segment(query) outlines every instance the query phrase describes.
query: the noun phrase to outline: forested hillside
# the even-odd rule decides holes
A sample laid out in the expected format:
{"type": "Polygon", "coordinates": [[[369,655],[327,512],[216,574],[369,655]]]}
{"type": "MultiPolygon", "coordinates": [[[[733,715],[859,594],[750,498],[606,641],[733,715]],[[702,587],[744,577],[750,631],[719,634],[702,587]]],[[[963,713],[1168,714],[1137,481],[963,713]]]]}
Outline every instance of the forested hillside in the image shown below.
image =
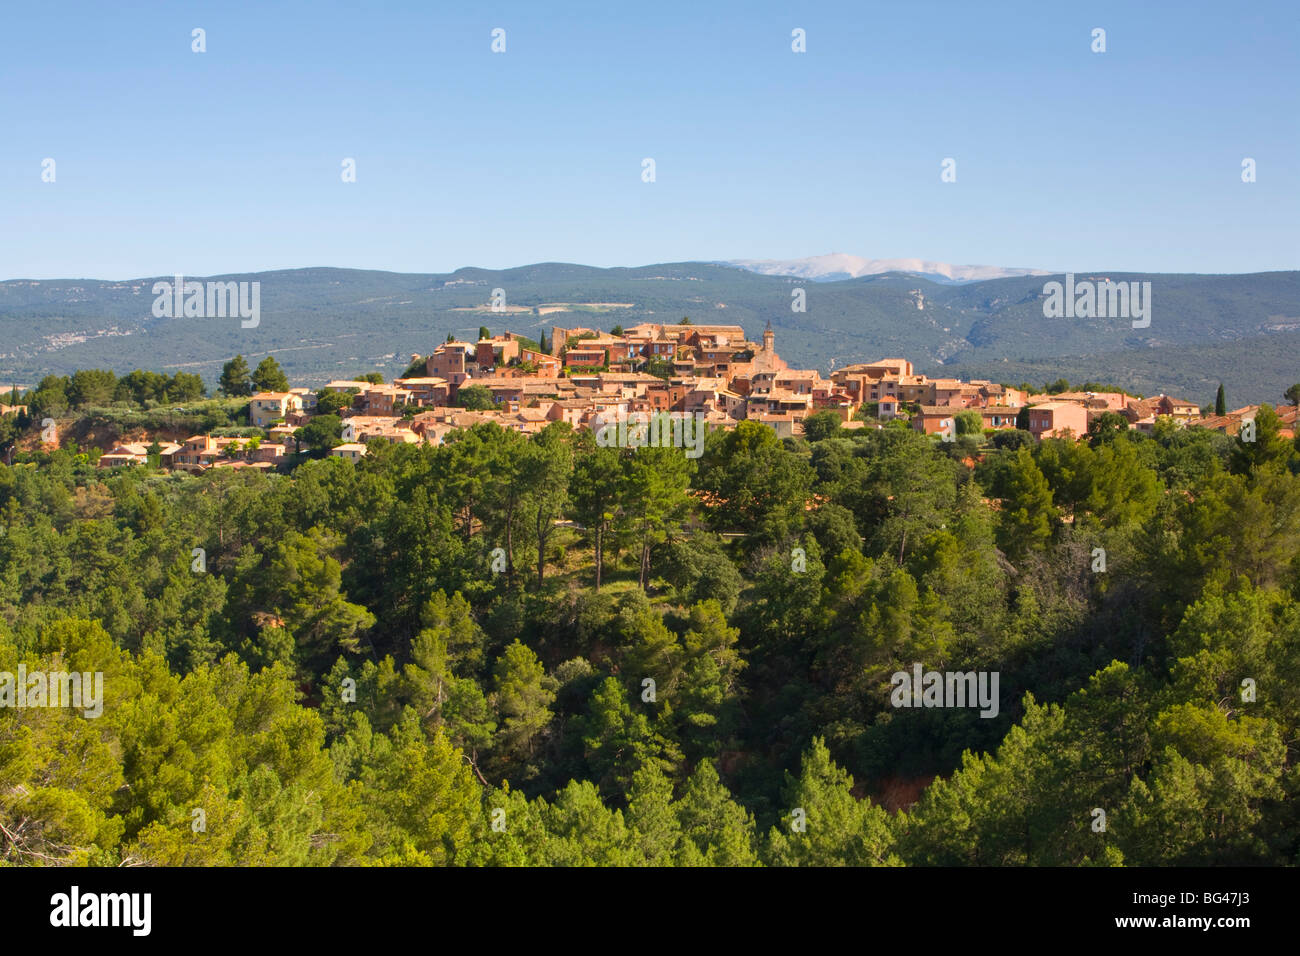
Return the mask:
{"type": "Polygon", "coordinates": [[[0,708],[0,859],[12,864],[589,864],[754,865],[1281,864],[1297,862],[1300,705],[1300,453],[1263,408],[1256,442],[1160,425],[1152,438],[1106,428],[1080,443],[1010,432],[943,443],[898,426],[849,432],[816,415],[805,439],[785,440],[756,422],[711,435],[698,462],[674,448],[598,448],[591,435],[556,423],[530,439],[489,424],[454,434],[443,447],[374,444],[362,460],[312,459],[281,475],[226,468],[191,477],[142,466],[106,474],[73,448],[19,456],[0,472],[0,672],[72,669],[105,674],[101,718],[57,708],[0,708]],[[891,675],[922,668],[1000,674],[997,717],[967,707],[903,708],[891,704],[891,675]]]}
{"type": "Polygon", "coordinates": [[[0,281],[0,385],[32,385],[46,375],[107,366],[120,374],[157,365],[158,356],[168,356],[164,371],[194,373],[214,382],[224,361],[236,353],[258,358],[273,353],[295,383],[320,384],[363,367],[394,376],[406,368],[412,353],[426,355],[450,333],[464,337],[485,324],[495,332],[507,328],[535,337],[555,325],[609,328],[647,322],[675,324],[685,315],[696,321],[741,325],[754,340],[770,320],[782,355],[795,367],[822,369],[891,356],[906,357],[929,376],[977,376],[1010,383],[1068,378],[1111,382],[1144,394],[1165,392],[1207,402],[1220,381],[1232,381],[1237,401],[1273,401],[1293,381],[1300,334],[1300,272],[1217,275],[1079,273],[1079,278],[1151,283],[1150,326],[1134,329],[1129,318],[1045,319],[1044,284],[1063,277],[1025,276],[949,285],[898,272],[826,283],[757,274],[723,265],[691,262],[607,269],[550,262],[497,271],[470,267],[439,275],[319,268],[207,277],[260,283],[260,316],[254,328],[230,318],[154,318],[152,277],[116,282],[92,280],[0,281]],[[492,289],[502,289],[506,313],[490,310],[492,289]],[[792,291],[805,289],[804,311],[793,311],[792,291]]]}

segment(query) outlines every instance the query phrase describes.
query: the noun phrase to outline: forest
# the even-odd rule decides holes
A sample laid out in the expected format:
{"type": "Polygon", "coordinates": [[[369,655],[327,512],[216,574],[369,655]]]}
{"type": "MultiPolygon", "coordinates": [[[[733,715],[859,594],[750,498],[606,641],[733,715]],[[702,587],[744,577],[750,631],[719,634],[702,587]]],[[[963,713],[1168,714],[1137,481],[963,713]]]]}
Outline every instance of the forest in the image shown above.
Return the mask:
{"type": "Polygon", "coordinates": [[[710,434],[698,460],[675,448],[599,447],[591,433],[556,423],[529,437],[487,423],[453,434],[439,446],[374,443],[360,461],[310,456],[277,474],[221,467],[193,476],[142,466],[107,471],[73,448],[18,454],[0,469],[0,672],[72,670],[104,674],[103,716],[50,707],[0,707],[0,860],[9,865],[472,866],[1291,865],[1300,853],[1300,450],[1263,406],[1254,442],[1161,422],[1149,437],[1107,420],[1080,442],[1011,431],[938,440],[897,425],[846,430],[833,415],[812,417],[805,437],[783,440],[753,421],[710,434]],[[969,707],[892,707],[891,675],[914,669],[999,674],[1000,707],[991,720],[969,707]]]}

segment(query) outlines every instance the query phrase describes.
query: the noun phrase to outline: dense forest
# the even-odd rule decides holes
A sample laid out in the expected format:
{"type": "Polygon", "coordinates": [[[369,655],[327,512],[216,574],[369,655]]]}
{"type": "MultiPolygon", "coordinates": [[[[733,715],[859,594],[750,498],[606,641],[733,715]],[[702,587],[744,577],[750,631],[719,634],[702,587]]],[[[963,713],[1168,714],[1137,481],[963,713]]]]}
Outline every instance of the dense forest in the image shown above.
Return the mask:
{"type": "Polygon", "coordinates": [[[0,470],[0,670],[103,672],[103,717],[53,707],[0,708],[0,856],[7,864],[306,865],[1081,865],[1295,864],[1300,848],[1300,452],[1265,406],[1254,442],[1161,424],[1147,437],[1108,421],[1079,443],[1013,431],[940,441],[897,426],[851,430],[815,415],[804,438],[783,440],[755,422],[711,434],[697,461],[675,448],[600,448],[590,433],[555,423],[531,438],[488,424],[454,434],[440,447],[375,443],[359,462],[313,457],[278,475],[223,467],[194,477],[143,466],[106,472],[73,448],[20,454],[0,470]],[[891,674],[925,670],[997,672],[1001,707],[991,720],[972,708],[891,706],[891,674]]]}

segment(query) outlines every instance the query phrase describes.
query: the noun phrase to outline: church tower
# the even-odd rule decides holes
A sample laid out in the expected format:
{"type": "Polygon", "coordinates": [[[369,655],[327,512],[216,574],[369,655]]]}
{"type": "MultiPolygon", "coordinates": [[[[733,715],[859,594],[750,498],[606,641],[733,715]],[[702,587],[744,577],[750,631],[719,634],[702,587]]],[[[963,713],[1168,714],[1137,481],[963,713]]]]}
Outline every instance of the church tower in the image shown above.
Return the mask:
{"type": "Polygon", "coordinates": [[[763,351],[770,353],[775,352],[774,345],[774,332],[769,318],[763,336],[763,351]]]}

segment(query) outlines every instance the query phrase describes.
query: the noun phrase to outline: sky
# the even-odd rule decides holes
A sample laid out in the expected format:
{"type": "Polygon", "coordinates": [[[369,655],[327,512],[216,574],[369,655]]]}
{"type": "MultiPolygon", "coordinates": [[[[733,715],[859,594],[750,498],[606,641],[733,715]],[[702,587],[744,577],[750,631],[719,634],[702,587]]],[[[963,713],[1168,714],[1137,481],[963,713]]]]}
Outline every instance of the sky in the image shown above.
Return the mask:
{"type": "Polygon", "coordinates": [[[8,4],[0,34],[0,278],[125,278],[181,273],[194,276],[316,266],[431,272],[558,261],[608,267],[694,260],[803,257],[831,252],[1054,270],[1234,273],[1300,269],[1300,7],[1287,2],[828,2],[815,4],[634,2],[550,3],[96,2],[8,4]],[[1256,182],[1241,181],[1244,158],[1256,160],[1256,182]],[[806,53],[791,51],[794,29],[806,31],[806,53]],[[192,52],[194,28],[205,30],[206,53],[192,52]],[[1105,29],[1106,52],[1092,52],[1094,28],[1105,29]],[[942,163],[955,159],[956,181],[941,182],[942,163]],[[356,182],[343,182],[343,160],[355,160],[356,182]],[[505,52],[491,51],[497,28],[505,30],[505,52]],[[654,159],[654,182],[642,181],[646,158],[654,159]]]}

